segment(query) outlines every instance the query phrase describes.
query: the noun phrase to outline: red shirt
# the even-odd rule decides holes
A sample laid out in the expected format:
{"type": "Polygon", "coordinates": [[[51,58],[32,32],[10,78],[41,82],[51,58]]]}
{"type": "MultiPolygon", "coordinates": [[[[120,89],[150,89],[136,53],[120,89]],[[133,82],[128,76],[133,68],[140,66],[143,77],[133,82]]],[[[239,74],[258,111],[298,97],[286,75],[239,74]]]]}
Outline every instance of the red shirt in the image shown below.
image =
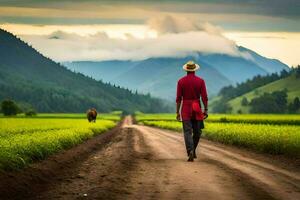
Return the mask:
{"type": "Polygon", "coordinates": [[[201,109],[200,98],[200,96],[205,108],[207,108],[208,102],[208,100],[206,88],[205,81],[201,78],[195,75],[195,73],[188,73],[188,74],[179,80],[177,86],[177,92],[176,103],[180,103],[182,100],[181,111],[181,116],[182,120],[191,120],[189,119],[195,118],[198,120],[203,120],[203,115],[201,109]]]}

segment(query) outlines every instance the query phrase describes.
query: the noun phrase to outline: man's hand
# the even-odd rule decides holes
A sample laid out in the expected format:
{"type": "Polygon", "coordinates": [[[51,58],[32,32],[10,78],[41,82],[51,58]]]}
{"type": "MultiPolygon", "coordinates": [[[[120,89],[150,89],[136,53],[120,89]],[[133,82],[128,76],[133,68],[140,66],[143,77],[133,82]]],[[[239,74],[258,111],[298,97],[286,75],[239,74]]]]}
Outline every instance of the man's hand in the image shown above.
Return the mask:
{"type": "Polygon", "coordinates": [[[203,114],[204,114],[204,119],[207,119],[208,117],[207,109],[206,108],[203,114]]]}
{"type": "Polygon", "coordinates": [[[181,119],[180,114],[178,112],[176,116],[177,121],[180,121],[181,119]]]}

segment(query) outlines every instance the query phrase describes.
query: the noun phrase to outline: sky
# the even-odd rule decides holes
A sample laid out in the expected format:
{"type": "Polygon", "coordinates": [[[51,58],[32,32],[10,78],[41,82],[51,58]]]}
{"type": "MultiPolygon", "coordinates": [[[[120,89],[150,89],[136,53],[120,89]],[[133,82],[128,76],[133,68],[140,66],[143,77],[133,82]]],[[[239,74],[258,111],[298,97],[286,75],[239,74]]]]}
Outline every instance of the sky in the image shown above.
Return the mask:
{"type": "Polygon", "coordinates": [[[139,60],[153,57],[170,56],[176,57],[185,56],[197,51],[205,53],[220,53],[243,57],[250,59],[248,55],[242,54],[237,50],[237,45],[241,45],[269,58],[279,59],[290,66],[294,66],[300,63],[300,0],[187,0],[183,1],[175,0],[146,0],[142,1],[134,0],[12,0],[0,0],[0,27],[17,35],[47,56],[57,61],[92,60],[108,60],[112,59],[127,60],[139,60]]]}

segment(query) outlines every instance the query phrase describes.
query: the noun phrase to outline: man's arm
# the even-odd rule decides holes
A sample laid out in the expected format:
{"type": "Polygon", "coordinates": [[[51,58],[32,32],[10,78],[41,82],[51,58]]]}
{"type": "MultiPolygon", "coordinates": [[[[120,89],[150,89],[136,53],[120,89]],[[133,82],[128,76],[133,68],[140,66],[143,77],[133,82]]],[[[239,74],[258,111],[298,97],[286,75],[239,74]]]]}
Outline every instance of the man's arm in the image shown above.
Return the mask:
{"type": "Polygon", "coordinates": [[[176,103],[176,113],[178,114],[180,111],[180,107],[181,103],[179,102],[180,103],[176,103]]]}
{"type": "Polygon", "coordinates": [[[201,99],[203,103],[204,107],[204,114],[207,115],[208,109],[208,98],[206,86],[204,79],[203,82],[201,89],[201,99]]]}
{"type": "Polygon", "coordinates": [[[180,82],[178,82],[177,84],[177,88],[176,103],[176,118],[179,122],[180,118],[180,114],[179,111],[180,113],[180,108],[182,97],[182,90],[180,82]]]}

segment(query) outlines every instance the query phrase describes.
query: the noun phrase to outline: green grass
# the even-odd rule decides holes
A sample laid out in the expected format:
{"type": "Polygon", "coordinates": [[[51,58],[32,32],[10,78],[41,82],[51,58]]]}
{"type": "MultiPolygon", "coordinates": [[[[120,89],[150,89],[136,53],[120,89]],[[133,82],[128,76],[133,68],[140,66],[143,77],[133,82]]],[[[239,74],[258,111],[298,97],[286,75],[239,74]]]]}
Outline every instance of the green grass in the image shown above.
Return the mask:
{"type": "MultiPolygon", "coordinates": [[[[281,114],[241,114],[243,115],[235,114],[209,114],[209,116],[207,120],[204,121],[208,122],[212,122],[233,123],[240,123],[261,124],[286,125],[300,125],[300,115],[295,114],[291,115],[291,114],[287,115],[281,114]]],[[[159,114],[148,114],[138,113],[136,116],[136,120],[140,122],[149,120],[154,121],[154,120],[163,121],[176,121],[176,115],[174,114],[163,114],[165,113],[159,114]]]]}
{"type": "Polygon", "coordinates": [[[300,83],[300,79],[298,79],[293,75],[286,78],[275,81],[264,86],[258,88],[241,96],[235,98],[229,101],[230,106],[233,108],[232,113],[237,113],[239,109],[240,110],[244,113],[249,113],[249,106],[243,106],[242,107],[241,102],[244,96],[245,97],[247,98],[249,102],[255,97],[257,97],[261,95],[266,92],[270,93],[274,91],[282,90],[286,88],[288,90],[287,95],[288,93],[288,102],[292,102],[293,101],[295,97],[300,97],[300,86],[299,88],[300,83]]]}
{"type": "MultiPolygon", "coordinates": [[[[280,125],[252,124],[226,123],[205,123],[205,128],[203,132],[204,137],[210,140],[217,141],[222,143],[234,145],[244,147],[255,150],[261,152],[275,154],[281,154],[286,155],[291,157],[300,158],[300,126],[288,125],[280,125]]],[[[146,125],[152,126],[179,131],[182,131],[182,123],[175,121],[143,121],[142,123],[146,125]]]]}
{"type": "MultiPolygon", "coordinates": [[[[85,113],[40,113],[35,116],[28,117],[23,114],[19,114],[15,116],[10,116],[9,118],[44,118],[49,119],[53,118],[58,119],[85,119],[87,118],[85,113]]],[[[120,117],[122,113],[118,112],[114,112],[110,113],[98,113],[97,118],[99,120],[104,119],[116,121],[120,120],[120,117]]],[[[7,118],[9,117],[4,116],[2,115],[4,114],[0,114],[0,118],[7,118]]]]}
{"type": "Polygon", "coordinates": [[[135,119],[138,121],[156,120],[160,120],[161,122],[161,120],[174,121],[176,120],[176,115],[174,114],[166,113],[152,114],[136,113],[135,115],[135,119]]]}
{"type": "MultiPolygon", "coordinates": [[[[23,168],[33,161],[43,159],[52,154],[64,149],[69,148],[84,141],[85,140],[103,132],[115,126],[116,122],[111,120],[98,119],[96,123],[88,123],[86,119],[81,119],[81,115],[73,114],[62,114],[66,117],[61,119],[62,115],[58,114],[46,114],[38,117],[41,118],[0,118],[0,170],[11,170],[23,168]]],[[[106,118],[110,118],[109,114],[106,118]]]]}

